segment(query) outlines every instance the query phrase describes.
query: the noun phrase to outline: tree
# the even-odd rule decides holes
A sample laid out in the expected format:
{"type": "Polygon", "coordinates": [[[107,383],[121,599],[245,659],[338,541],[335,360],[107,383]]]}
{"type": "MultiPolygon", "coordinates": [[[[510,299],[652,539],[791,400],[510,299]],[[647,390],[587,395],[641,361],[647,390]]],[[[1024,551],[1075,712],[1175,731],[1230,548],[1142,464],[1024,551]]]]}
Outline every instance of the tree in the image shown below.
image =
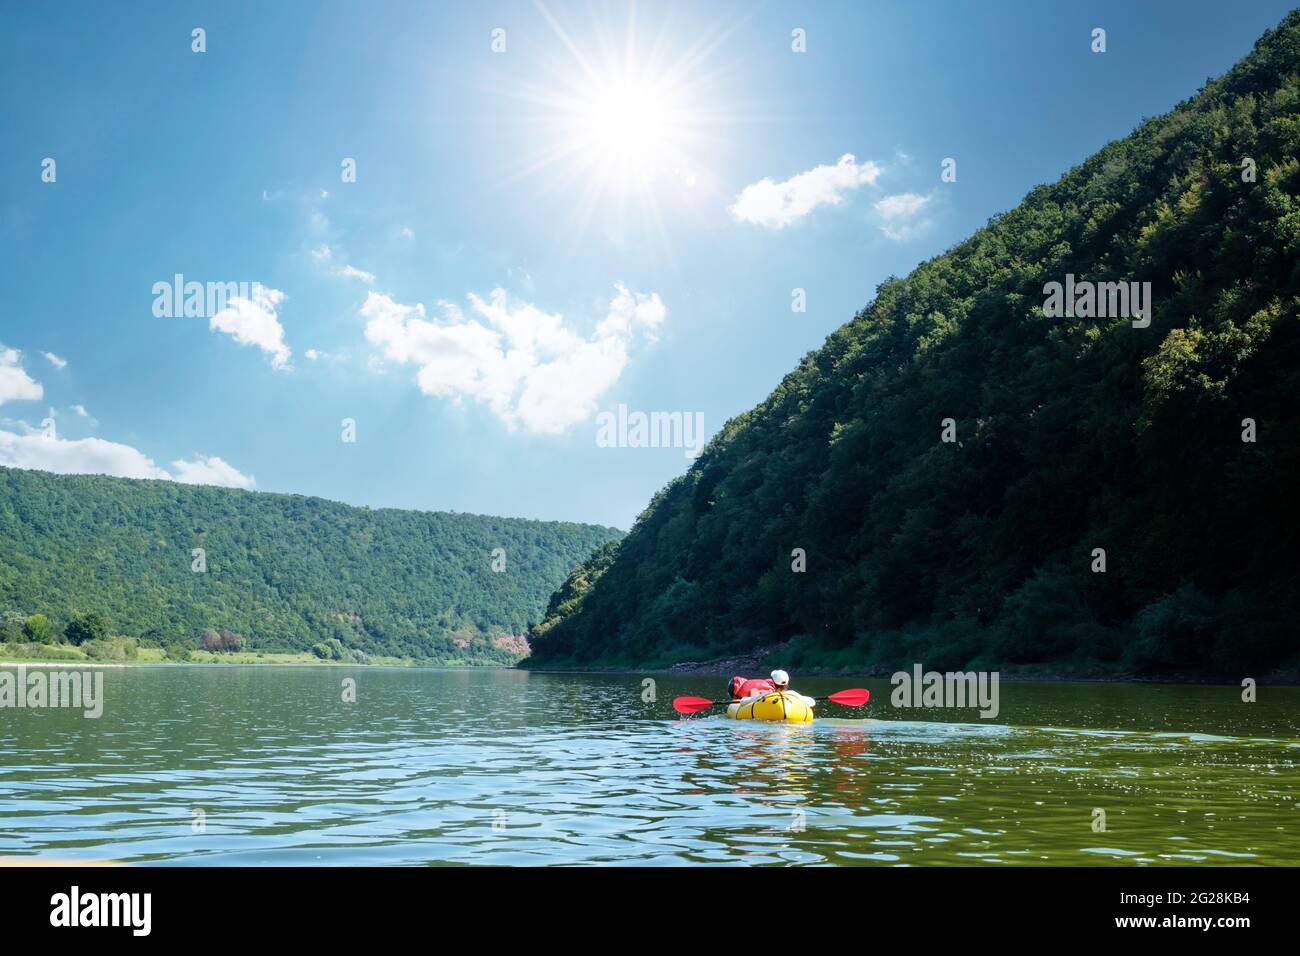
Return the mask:
{"type": "Polygon", "coordinates": [[[24,635],[28,640],[36,643],[47,644],[53,643],[54,637],[52,624],[44,614],[37,613],[27,618],[23,629],[24,635]]]}
{"type": "Polygon", "coordinates": [[[173,661],[182,662],[189,661],[191,657],[190,649],[185,645],[178,643],[168,643],[164,649],[164,655],[165,659],[173,661]]]}
{"type": "Polygon", "coordinates": [[[21,613],[11,610],[0,611],[0,643],[20,642],[24,637],[24,631],[26,619],[21,613]]]}
{"type": "Polygon", "coordinates": [[[219,631],[222,644],[221,650],[233,653],[241,650],[244,645],[244,638],[240,635],[232,631],[223,629],[219,631]]]}
{"type": "Polygon", "coordinates": [[[108,627],[104,616],[97,611],[89,612],[74,612],[64,631],[66,638],[74,645],[82,645],[87,641],[103,639],[107,635],[108,627]]]}

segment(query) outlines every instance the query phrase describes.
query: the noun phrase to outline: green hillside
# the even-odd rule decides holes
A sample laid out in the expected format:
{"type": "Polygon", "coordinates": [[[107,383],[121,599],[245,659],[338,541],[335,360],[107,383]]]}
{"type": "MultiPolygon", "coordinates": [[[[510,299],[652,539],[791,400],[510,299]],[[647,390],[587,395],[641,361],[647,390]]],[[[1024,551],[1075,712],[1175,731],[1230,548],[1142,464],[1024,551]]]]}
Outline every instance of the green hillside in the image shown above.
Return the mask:
{"type": "Polygon", "coordinates": [[[1064,670],[1069,666],[1144,673],[1212,672],[1236,678],[1296,660],[1300,513],[1294,501],[1300,470],[1300,160],[1300,14],[1292,14],[1238,66],[1166,115],[1149,120],[940,257],[880,286],[875,300],[792,370],[763,404],[729,422],[688,472],[656,495],[622,543],[575,571],[532,634],[535,666],[655,664],[704,659],[790,642],[781,659],[788,665],[850,668],[983,665],[1064,670]],[[1150,282],[1154,306],[1149,327],[1137,329],[1128,318],[1045,317],[1045,285],[1068,277],[1095,282],[1150,282]],[[956,442],[941,442],[942,421],[954,419],[956,442]],[[806,572],[792,570],[794,548],[806,552],[806,572]],[[1257,440],[1243,442],[1243,419],[1253,419],[1257,440]],[[1105,549],[1105,571],[1094,571],[1094,549],[1105,549]]]}
{"type": "Polygon", "coordinates": [[[46,614],[59,635],[75,612],[101,612],[111,633],[194,645],[207,628],[241,634],[248,649],[305,650],[332,640],[363,653],[443,661],[512,664],[519,656],[517,637],[542,615],[548,596],[579,561],[620,533],[614,529],[580,524],[354,507],[317,498],[97,476],[73,476],[0,468],[0,612],[13,624],[19,615],[46,614]],[[193,571],[193,548],[206,553],[206,572],[193,571]],[[505,549],[505,570],[492,570],[492,551],[505,549]]]}

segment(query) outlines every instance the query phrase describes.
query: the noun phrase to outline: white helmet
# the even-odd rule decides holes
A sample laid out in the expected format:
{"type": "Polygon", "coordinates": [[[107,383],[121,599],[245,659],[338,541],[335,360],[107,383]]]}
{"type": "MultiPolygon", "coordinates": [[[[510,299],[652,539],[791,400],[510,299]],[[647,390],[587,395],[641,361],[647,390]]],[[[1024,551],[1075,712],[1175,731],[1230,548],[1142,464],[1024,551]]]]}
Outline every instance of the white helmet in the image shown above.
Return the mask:
{"type": "Polygon", "coordinates": [[[771,671],[770,678],[773,683],[778,686],[787,686],[789,683],[789,675],[783,670],[778,669],[771,671]]]}

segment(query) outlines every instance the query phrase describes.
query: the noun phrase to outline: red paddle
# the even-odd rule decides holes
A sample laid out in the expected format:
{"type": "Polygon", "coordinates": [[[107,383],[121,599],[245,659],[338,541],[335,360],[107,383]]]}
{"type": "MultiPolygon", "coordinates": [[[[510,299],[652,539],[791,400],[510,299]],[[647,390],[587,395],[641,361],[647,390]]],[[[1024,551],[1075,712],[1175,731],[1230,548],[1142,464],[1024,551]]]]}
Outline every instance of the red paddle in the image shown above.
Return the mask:
{"type": "MultiPolygon", "coordinates": [[[[695,713],[716,705],[725,705],[735,702],[730,700],[714,701],[697,697],[678,697],[673,700],[673,706],[676,711],[683,714],[695,713]]],[[[870,695],[868,689],[856,688],[838,692],[825,697],[813,698],[818,701],[823,701],[827,700],[849,706],[860,706],[868,702],[870,695]]]]}

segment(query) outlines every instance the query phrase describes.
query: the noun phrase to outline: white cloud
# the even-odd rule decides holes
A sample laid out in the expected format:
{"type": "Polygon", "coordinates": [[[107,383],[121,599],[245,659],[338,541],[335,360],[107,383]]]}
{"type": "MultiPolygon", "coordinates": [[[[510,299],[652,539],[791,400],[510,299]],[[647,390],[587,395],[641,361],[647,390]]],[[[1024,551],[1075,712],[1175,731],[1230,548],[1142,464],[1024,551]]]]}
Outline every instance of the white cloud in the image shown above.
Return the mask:
{"type": "Polygon", "coordinates": [[[767,178],[745,187],[729,210],[735,219],[769,228],[780,229],[797,222],[820,205],[837,205],[843,202],[845,193],[862,185],[874,183],[881,173],[881,167],[870,161],[858,164],[852,154],[844,154],[835,165],[821,165],[779,183],[767,178]]]}
{"type": "Polygon", "coordinates": [[[175,470],[174,480],[181,483],[212,485],[237,488],[252,489],[255,485],[255,478],[250,475],[245,475],[219,457],[196,455],[192,461],[178,460],[173,461],[172,465],[175,470]]]}
{"type": "Polygon", "coordinates": [[[272,367],[278,370],[288,370],[291,352],[284,341],[284,331],[277,317],[278,306],[286,297],[283,292],[254,283],[251,300],[238,296],[229,298],[226,308],[210,318],[210,329],[229,334],[241,345],[255,345],[272,356],[272,367]]]}
{"type": "Polygon", "coordinates": [[[912,193],[904,193],[884,197],[875,203],[874,207],[883,218],[890,220],[911,218],[929,202],[930,197],[920,195],[912,193]]]}
{"type": "Polygon", "coordinates": [[[376,278],[374,274],[358,269],[348,264],[336,272],[344,278],[356,278],[367,284],[373,284],[376,278]]]}
{"type": "Polygon", "coordinates": [[[0,429],[0,464],[11,467],[42,470],[63,474],[103,474],[121,477],[172,480],[185,483],[220,485],[230,487],[253,488],[255,478],[243,474],[219,458],[198,456],[192,461],[176,460],[173,464],[175,475],[159,467],[147,456],[131,446],[92,437],[72,440],[46,436],[36,429],[25,429],[22,434],[0,429]]]}
{"type": "Polygon", "coordinates": [[[926,207],[932,197],[908,192],[884,197],[874,204],[875,211],[886,221],[879,227],[887,238],[896,241],[904,241],[923,233],[931,224],[929,220],[913,221],[918,214],[926,207]]]}
{"type": "Polygon", "coordinates": [[[316,361],[324,356],[325,354],[315,349],[307,349],[304,354],[309,361],[316,361]]]}
{"type": "Polygon", "coordinates": [[[318,262],[328,262],[332,257],[332,251],[329,245],[323,244],[311,252],[312,257],[318,262]]]}
{"type": "Polygon", "coordinates": [[[69,407],[80,417],[84,418],[88,418],[89,414],[83,405],[79,404],[75,404],[69,407]]]}
{"type": "Polygon", "coordinates": [[[12,467],[35,469],[67,474],[76,473],[104,474],[135,478],[166,478],[171,477],[144,454],[129,446],[94,438],[67,440],[46,436],[37,431],[23,434],[0,430],[0,463],[12,467]]]}
{"type": "Polygon", "coordinates": [[[415,232],[408,226],[402,226],[399,231],[399,236],[404,239],[410,240],[415,238],[415,232]]]}
{"type": "Polygon", "coordinates": [[[532,304],[511,298],[504,289],[495,288],[486,300],[472,294],[467,297],[474,317],[468,318],[457,305],[441,302],[442,319],[428,320],[423,304],[403,305],[383,294],[371,291],[359,314],[367,320],[365,335],[391,362],[417,365],[416,383],[425,394],[459,400],[468,397],[485,405],[512,430],[520,425],[533,433],[558,434],[592,417],[597,399],[616,382],[629,362],[629,350],[641,339],[651,340],[668,313],[657,293],[635,293],[618,283],[606,316],[589,339],[565,325],[562,315],[546,313],[532,304]]]}
{"type": "Polygon", "coordinates": [[[51,352],[46,351],[41,354],[57,369],[62,369],[66,367],[68,362],[51,352]]]}
{"type": "Polygon", "coordinates": [[[43,397],[43,387],[32,379],[20,365],[20,352],[0,345],[0,405],[7,401],[38,400],[43,397]]]}

